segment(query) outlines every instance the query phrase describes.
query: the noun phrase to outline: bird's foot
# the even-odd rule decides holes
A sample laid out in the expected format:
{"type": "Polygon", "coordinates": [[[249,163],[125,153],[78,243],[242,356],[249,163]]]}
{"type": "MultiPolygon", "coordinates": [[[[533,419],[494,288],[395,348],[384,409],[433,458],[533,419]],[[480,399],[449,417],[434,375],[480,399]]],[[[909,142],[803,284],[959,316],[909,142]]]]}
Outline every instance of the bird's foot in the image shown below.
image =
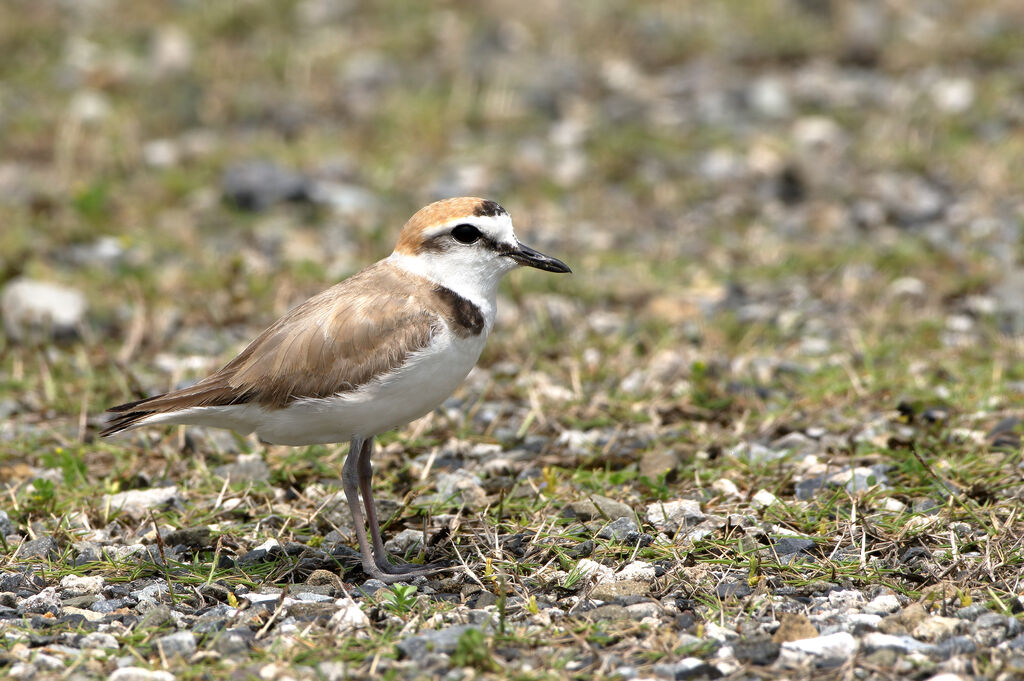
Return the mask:
{"type": "Polygon", "coordinates": [[[404,563],[396,564],[390,563],[386,557],[377,557],[373,563],[368,565],[364,563],[363,570],[370,577],[389,584],[435,573],[442,570],[451,568],[446,561],[438,561],[427,564],[404,563]]]}

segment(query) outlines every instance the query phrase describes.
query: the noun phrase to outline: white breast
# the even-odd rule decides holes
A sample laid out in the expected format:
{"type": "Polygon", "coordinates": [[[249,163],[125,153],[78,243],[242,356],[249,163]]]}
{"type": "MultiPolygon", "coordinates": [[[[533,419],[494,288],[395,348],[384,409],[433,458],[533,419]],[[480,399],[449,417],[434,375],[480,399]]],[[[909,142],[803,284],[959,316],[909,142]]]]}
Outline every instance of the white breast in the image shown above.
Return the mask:
{"type": "Polygon", "coordinates": [[[437,334],[430,346],[410,356],[409,361],[399,369],[371,382],[355,391],[326,398],[298,400],[285,408],[272,410],[244,405],[238,405],[247,410],[259,409],[259,415],[253,414],[254,428],[260,438],[273,444],[298,445],[344,442],[355,436],[368,437],[402,426],[430,412],[451,395],[476,363],[486,341],[487,332],[463,340],[445,330],[437,334]]]}

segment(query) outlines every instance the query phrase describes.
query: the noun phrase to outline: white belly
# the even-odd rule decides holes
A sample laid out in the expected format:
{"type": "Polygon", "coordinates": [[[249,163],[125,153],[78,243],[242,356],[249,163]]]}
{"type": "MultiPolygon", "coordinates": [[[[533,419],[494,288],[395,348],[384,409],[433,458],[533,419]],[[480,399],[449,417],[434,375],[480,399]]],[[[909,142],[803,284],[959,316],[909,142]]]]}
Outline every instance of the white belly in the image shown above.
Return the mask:
{"type": "Polygon", "coordinates": [[[486,332],[467,340],[442,331],[429,347],[413,355],[401,369],[374,380],[355,391],[325,398],[299,400],[284,408],[270,409],[250,404],[195,408],[173,415],[161,415],[147,422],[179,423],[230,428],[245,433],[255,431],[262,440],[275,444],[300,445],[346,442],[354,436],[367,438],[406,424],[430,412],[451,395],[475,364],[486,341],[486,332]]]}

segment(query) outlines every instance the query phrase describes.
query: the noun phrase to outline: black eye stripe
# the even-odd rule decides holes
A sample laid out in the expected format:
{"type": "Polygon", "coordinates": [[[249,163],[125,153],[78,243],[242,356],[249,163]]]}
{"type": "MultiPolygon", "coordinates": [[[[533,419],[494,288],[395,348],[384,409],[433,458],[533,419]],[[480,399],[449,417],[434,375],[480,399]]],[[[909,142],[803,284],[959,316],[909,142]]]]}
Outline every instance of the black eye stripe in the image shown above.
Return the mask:
{"type": "Polygon", "coordinates": [[[481,231],[475,226],[468,224],[459,224],[452,229],[451,234],[454,239],[460,243],[465,244],[471,244],[479,240],[482,235],[481,231]]]}

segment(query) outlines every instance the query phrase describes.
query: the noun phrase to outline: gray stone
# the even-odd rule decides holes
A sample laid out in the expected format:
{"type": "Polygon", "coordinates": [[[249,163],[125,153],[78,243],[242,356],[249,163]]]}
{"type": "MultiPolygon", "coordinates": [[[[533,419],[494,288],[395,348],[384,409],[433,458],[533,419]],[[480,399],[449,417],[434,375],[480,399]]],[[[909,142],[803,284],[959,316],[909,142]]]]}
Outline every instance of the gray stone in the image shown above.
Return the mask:
{"type": "Polygon", "coordinates": [[[862,637],[861,644],[865,652],[869,653],[879,650],[889,649],[904,654],[917,652],[926,654],[932,651],[933,645],[918,641],[911,636],[893,635],[876,632],[871,632],[862,637]]]}
{"type": "Polygon", "coordinates": [[[112,672],[108,678],[108,681],[176,681],[175,675],[166,671],[152,671],[137,667],[122,667],[112,672]]]}
{"type": "Polygon", "coordinates": [[[646,519],[660,531],[670,535],[675,533],[681,528],[695,525],[704,520],[705,516],[700,507],[700,503],[694,500],[685,500],[652,503],[646,507],[646,519]]]}
{"type": "Polygon", "coordinates": [[[449,654],[455,651],[459,638],[468,631],[477,628],[469,625],[458,625],[443,629],[424,632],[408,637],[397,644],[397,649],[404,658],[419,659],[428,653],[444,653],[449,654]]]}
{"type": "Polygon", "coordinates": [[[681,680],[704,678],[717,678],[721,676],[721,672],[716,668],[700,659],[691,657],[672,663],[661,663],[653,665],[653,672],[656,677],[668,679],[681,680]]]}
{"type": "MultiPolygon", "coordinates": [[[[14,523],[10,520],[6,511],[0,510],[0,535],[5,537],[15,533],[16,529],[14,523]]],[[[3,414],[4,408],[0,405],[0,420],[5,418],[8,416],[3,414]]]]}
{"type": "Polygon", "coordinates": [[[222,190],[225,200],[240,209],[255,212],[262,211],[279,202],[309,200],[312,186],[309,180],[301,174],[268,161],[246,161],[231,166],[225,171],[222,181],[222,190]]]}
{"type": "Polygon", "coordinates": [[[44,558],[51,561],[57,560],[60,554],[58,544],[52,537],[45,536],[37,539],[25,542],[19,548],[17,554],[19,558],[44,558]]]}
{"type": "Polygon", "coordinates": [[[214,474],[222,478],[237,482],[242,481],[267,481],[270,477],[270,469],[259,454],[241,454],[235,463],[224,465],[214,469],[214,474]]]}
{"type": "Polygon", "coordinates": [[[212,645],[213,650],[227,657],[244,654],[249,650],[255,639],[255,633],[247,628],[235,628],[226,630],[222,632],[214,638],[212,645]]]}
{"type": "Polygon", "coordinates": [[[86,310],[85,296],[77,290],[52,283],[21,278],[7,282],[0,294],[0,313],[6,333],[10,338],[20,341],[34,337],[69,338],[78,335],[86,310]]]}
{"type": "Polygon", "coordinates": [[[197,650],[197,644],[195,635],[190,631],[184,631],[166,635],[157,639],[156,645],[165,657],[179,657],[188,658],[197,650]]]}
{"type": "Polygon", "coordinates": [[[97,632],[92,632],[83,637],[80,642],[81,649],[119,649],[119,644],[113,635],[107,633],[97,632]]]}
{"type": "Polygon", "coordinates": [[[934,645],[929,653],[931,657],[938,660],[945,660],[963,655],[971,655],[977,650],[978,646],[969,636],[953,636],[942,641],[934,645]]]}
{"type": "Polygon", "coordinates": [[[598,538],[622,542],[629,536],[638,532],[639,528],[632,516],[624,516],[614,520],[603,527],[597,534],[598,538]]]}
{"type": "Polygon", "coordinates": [[[176,486],[169,486],[138,490],[132,490],[111,495],[104,495],[100,503],[102,508],[106,508],[113,512],[119,511],[137,519],[143,518],[152,510],[157,510],[165,507],[173,503],[179,503],[181,499],[176,486]]]}
{"type": "Polygon", "coordinates": [[[587,499],[574,502],[567,505],[565,515],[582,520],[612,520],[620,518],[633,516],[632,508],[621,502],[599,495],[593,495],[587,499]]]}
{"type": "Polygon", "coordinates": [[[58,617],[62,611],[62,604],[55,587],[47,587],[37,594],[24,599],[18,604],[17,609],[19,614],[51,614],[58,617]]]}
{"type": "Polygon", "coordinates": [[[782,643],[780,653],[780,662],[786,667],[800,667],[809,659],[818,667],[832,667],[841,665],[852,657],[856,653],[859,643],[854,636],[846,632],[839,632],[832,634],[782,643]]]}
{"type": "Polygon", "coordinates": [[[103,589],[105,582],[103,576],[89,576],[67,575],[61,579],[60,584],[62,591],[62,598],[70,598],[92,594],[97,594],[103,589]]]}

